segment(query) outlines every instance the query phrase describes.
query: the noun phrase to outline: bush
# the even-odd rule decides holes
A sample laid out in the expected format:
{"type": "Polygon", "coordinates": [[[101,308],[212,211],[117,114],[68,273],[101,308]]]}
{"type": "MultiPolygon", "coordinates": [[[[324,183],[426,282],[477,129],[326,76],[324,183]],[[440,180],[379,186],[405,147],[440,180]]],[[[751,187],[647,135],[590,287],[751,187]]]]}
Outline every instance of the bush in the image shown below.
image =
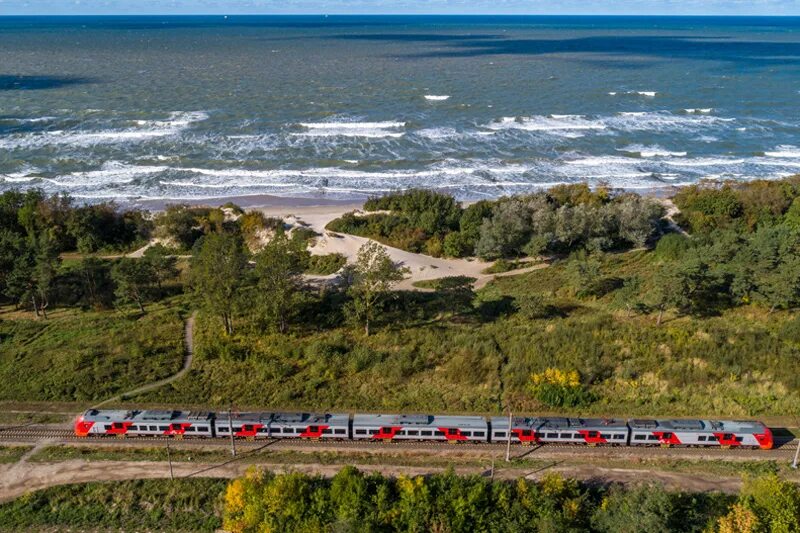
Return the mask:
{"type": "Polygon", "coordinates": [[[592,395],[584,389],[580,382],[580,377],[577,371],[564,371],[554,368],[548,368],[544,372],[531,374],[531,389],[535,398],[543,404],[552,407],[576,407],[588,404],[593,401],[592,395]]]}
{"type": "Polygon", "coordinates": [[[554,315],[557,310],[551,305],[549,297],[539,293],[531,293],[533,294],[521,295],[514,299],[514,305],[518,313],[523,317],[529,319],[537,319],[548,318],[554,315]]]}
{"type": "Polygon", "coordinates": [[[321,255],[311,255],[308,259],[308,265],[305,271],[307,274],[320,275],[324,276],[334,274],[343,268],[347,263],[347,259],[344,255],[337,253],[321,255]]]}

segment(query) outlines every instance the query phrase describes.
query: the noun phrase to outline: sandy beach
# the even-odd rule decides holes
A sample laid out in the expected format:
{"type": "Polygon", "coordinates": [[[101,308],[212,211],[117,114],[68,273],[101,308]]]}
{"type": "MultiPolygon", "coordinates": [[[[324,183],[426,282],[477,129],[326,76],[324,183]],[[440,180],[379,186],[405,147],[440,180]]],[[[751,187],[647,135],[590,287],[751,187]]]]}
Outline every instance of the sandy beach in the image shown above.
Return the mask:
{"type": "MultiPolygon", "coordinates": [[[[351,262],[355,261],[359,248],[371,239],[348,234],[335,233],[325,229],[326,224],[347,212],[362,209],[362,204],[324,205],[313,206],[309,205],[263,206],[256,208],[268,216],[282,218],[289,224],[304,223],[321,235],[309,250],[313,254],[320,255],[336,253],[344,255],[351,262]]],[[[492,264],[476,258],[464,259],[456,259],[436,258],[422,254],[414,253],[384,245],[393,261],[398,264],[409,269],[409,275],[396,286],[405,290],[419,289],[413,286],[415,282],[453,276],[465,276],[475,278],[474,288],[480,288],[496,277],[517,274],[544,267],[547,263],[531,263],[530,267],[501,274],[486,274],[482,271],[492,264]]]]}

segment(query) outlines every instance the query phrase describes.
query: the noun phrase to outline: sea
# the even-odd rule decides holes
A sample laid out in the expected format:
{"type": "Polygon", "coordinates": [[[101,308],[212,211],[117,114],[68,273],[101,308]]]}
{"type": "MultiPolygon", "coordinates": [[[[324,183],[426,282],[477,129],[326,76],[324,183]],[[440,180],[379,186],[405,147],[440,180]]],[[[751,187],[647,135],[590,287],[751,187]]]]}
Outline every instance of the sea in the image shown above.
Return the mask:
{"type": "Polygon", "coordinates": [[[776,179],[800,172],[800,18],[452,16],[317,16],[0,17],[0,191],[34,187],[88,201],[189,201],[265,195],[352,201],[391,191],[422,187],[442,190],[466,201],[534,191],[556,184],[582,182],[628,190],[661,191],[706,180],[776,179]]]}

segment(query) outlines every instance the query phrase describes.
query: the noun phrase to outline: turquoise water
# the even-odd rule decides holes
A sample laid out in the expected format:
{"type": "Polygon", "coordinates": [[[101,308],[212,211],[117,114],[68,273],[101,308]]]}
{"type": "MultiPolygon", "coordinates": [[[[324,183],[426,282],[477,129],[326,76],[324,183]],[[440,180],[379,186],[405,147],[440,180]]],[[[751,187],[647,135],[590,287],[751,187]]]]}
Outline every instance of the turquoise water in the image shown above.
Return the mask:
{"type": "Polygon", "coordinates": [[[407,187],[435,187],[472,199],[528,191],[556,183],[584,181],[631,189],[656,189],[708,179],[776,178],[800,172],[800,18],[501,17],[199,17],[15,18],[0,18],[0,190],[33,186],[89,199],[184,199],[264,194],[332,198],[354,198],[407,187]]]}

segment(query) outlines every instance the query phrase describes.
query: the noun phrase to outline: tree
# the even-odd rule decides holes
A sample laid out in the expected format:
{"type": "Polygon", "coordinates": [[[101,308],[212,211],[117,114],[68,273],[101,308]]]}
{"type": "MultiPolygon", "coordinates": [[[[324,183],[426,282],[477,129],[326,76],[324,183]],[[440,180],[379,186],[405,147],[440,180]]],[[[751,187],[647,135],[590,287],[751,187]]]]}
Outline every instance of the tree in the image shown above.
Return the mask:
{"type": "Polygon", "coordinates": [[[279,332],[285,333],[297,302],[297,297],[301,287],[303,273],[308,263],[308,254],[305,250],[302,242],[288,238],[283,230],[278,230],[275,236],[255,257],[256,264],[255,270],[258,298],[266,320],[276,326],[279,332]]]}
{"type": "Polygon", "coordinates": [[[475,295],[473,288],[476,279],[471,277],[463,276],[448,276],[438,280],[437,289],[442,295],[452,315],[456,315],[462,310],[469,310],[475,295]]]}
{"type": "Polygon", "coordinates": [[[147,261],[140,259],[126,258],[122,258],[111,268],[111,277],[115,284],[115,294],[119,302],[124,303],[133,302],[138,306],[141,313],[145,313],[144,303],[148,290],[152,283],[154,278],[152,267],[147,261]]]}
{"type": "Polygon", "coordinates": [[[619,308],[625,308],[629,316],[635,309],[641,307],[641,303],[639,300],[639,296],[641,289],[641,279],[637,276],[632,276],[624,280],[622,287],[616,291],[614,295],[615,305],[619,308]]]}
{"type": "Polygon", "coordinates": [[[151,268],[153,279],[157,286],[159,293],[161,292],[163,283],[168,280],[173,279],[178,276],[177,259],[163,244],[158,243],[146,249],[143,256],[143,260],[147,262],[151,268]]]}
{"type": "Polygon", "coordinates": [[[551,316],[556,312],[555,308],[551,305],[549,296],[541,293],[531,293],[519,296],[514,299],[514,305],[518,313],[526,319],[538,319],[547,318],[551,316]]]}
{"type": "Polygon", "coordinates": [[[587,257],[574,259],[567,264],[567,274],[571,284],[575,289],[579,296],[595,295],[602,279],[602,261],[593,255],[587,257]]]}
{"type": "Polygon", "coordinates": [[[38,237],[35,242],[35,253],[32,273],[33,277],[33,293],[32,301],[35,311],[38,317],[40,311],[45,319],[47,319],[47,309],[49,305],[49,294],[56,276],[60,260],[55,240],[52,239],[48,231],[43,231],[38,237]]]}
{"type": "Polygon", "coordinates": [[[658,272],[656,285],[646,296],[647,303],[658,311],[656,325],[660,325],[662,321],[664,312],[668,309],[673,308],[681,308],[687,306],[689,302],[688,298],[684,290],[684,285],[681,273],[675,265],[669,263],[662,266],[658,272]]]}
{"type": "Polygon", "coordinates": [[[394,284],[403,279],[408,270],[407,268],[401,268],[394,264],[387,252],[386,248],[374,241],[368,241],[359,249],[355,264],[346,269],[352,281],[348,291],[352,299],[351,311],[355,319],[363,323],[366,336],[370,335],[370,325],[376,318],[381,303],[392,288],[394,284]]]}
{"type": "Polygon", "coordinates": [[[237,235],[217,233],[207,235],[197,242],[190,264],[190,283],[195,297],[199,304],[209,312],[218,315],[222,320],[225,333],[229,335],[233,333],[233,314],[243,283],[247,258],[241,238],[237,235]]]}
{"type": "Polygon", "coordinates": [[[523,247],[530,239],[532,229],[530,213],[523,201],[516,199],[498,202],[492,210],[492,218],[484,218],[480,231],[480,236],[475,246],[475,253],[483,259],[495,259],[503,257],[516,256],[521,255],[523,247]]]}
{"type": "Polygon", "coordinates": [[[76,269],[83,287],[83,292],[86,303],[90,306],[95,307],[107,306],[110,302],[110,288],[113,284],[113,280],[110,280],[110,271],[108,262],[94,257],[84,257],[77,266],[76,269]]]}

